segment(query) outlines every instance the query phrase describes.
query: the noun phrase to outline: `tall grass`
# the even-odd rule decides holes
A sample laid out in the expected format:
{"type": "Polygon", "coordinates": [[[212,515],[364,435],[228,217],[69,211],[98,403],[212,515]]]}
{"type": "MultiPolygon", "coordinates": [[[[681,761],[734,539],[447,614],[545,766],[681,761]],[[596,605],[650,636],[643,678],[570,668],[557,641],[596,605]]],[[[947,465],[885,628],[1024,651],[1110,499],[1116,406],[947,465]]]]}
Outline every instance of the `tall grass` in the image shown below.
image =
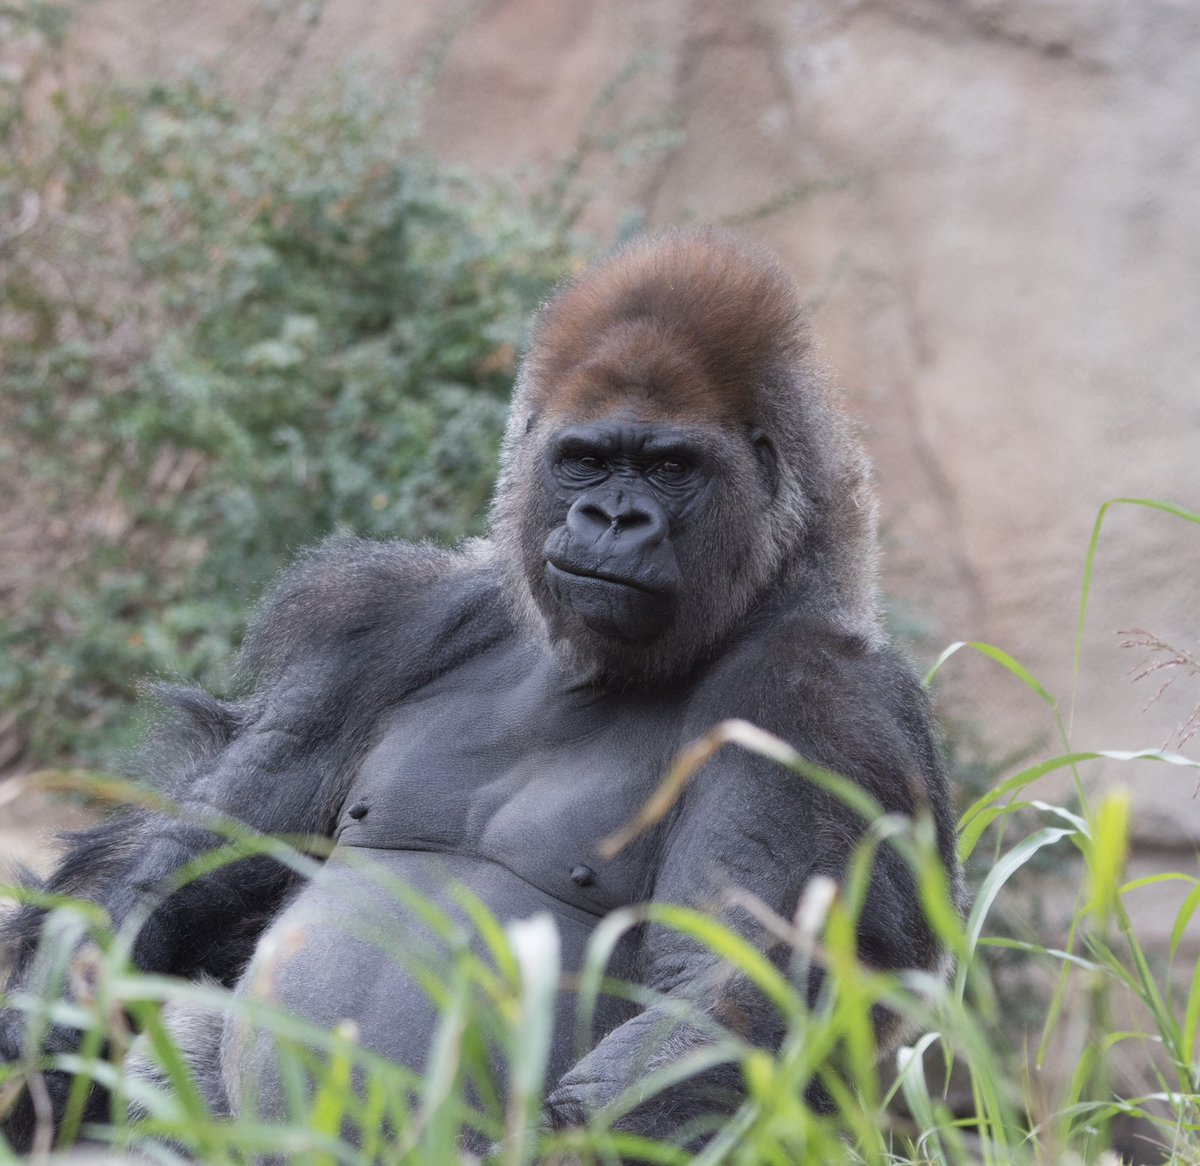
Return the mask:
{"type": "MultiPolygon", "coordinates": [[[[15,992],[0,1003],[25,1015],[27,1055],[0,1068],[0,1112],[26,1087],[39,1096],[41,1072],[59,1067],[99,1081],[112,1091],[112,1126],[82,1128],[82,1079],[59,1129],[41,1128],[39,1151],[87,1135],[170,1162],[183,1153],[211,1163],[242,1163],[268,1153],[299,1163],[447,1163],[469,1159],[458,1150],[463,1130],[475,1131],[493,1147],[488,1163],[612,1163],[631,1156],[651,1162],[704,1164],[1044,1164],[1112,1162],[1116,1119],[1139,1119],[1150,1159],[1181,1166],[1200,1163],[1200,970],[1181,966],[1184,938],[1200,906],[1200,877],[1182,870],[1126,881],[1131,802],[1121,789],[1093,797],[1088,778],[1098,760],[1110,767],[1149,758],[1172,770],[1200,770],[1200,764],[1165,750],[1076,750],[1054,696],[1013,658],[989,644],[952,645],[929,673],[931,682],[958,650],[971,648],[996,662],[1050,706],[1060,731],[1062,750],[1003,778],[962,814],[960,852],[964,860],[987,852],[987,870],[964,920],[954,910],[928,823],[878,815],[855,786],[803,762],[786,744],[742,722],[726,722],[670,776],[676,787],[718,747],[755,749],[855,805],[873,820],[841,882],[810,885],[793,920],[762,918],[794,954],[786,970],[705,914],[661,903],[616,910],[598,926],[579,974],[563,976],[554,924],[546,914],[503,924],[465,895],[450,913],[389,885],[456,954],[448,972],[409,966],[437,1005],[440,1019],[426,1071],[419,1077],[362,1049],[352,1025],[318,1030],[273,1005],[269,975],[240,998],[214,986],[139,974],[129,960],[138,918],[114,931],[94,904],[54,901],[39,959],[38,991],[15,992]],[[564,981],[578,996],[582,1033],[602,992],[616,991],[650,1004],[652,993],[606,979],[607,958],[626,929],[648,922],[678,930],[721,956],[730,971],[752,982],[787,1022],[781,1047],[767,1052],[709,1020],[711,1044],[643,1084],[651,1092],[723,1060],[737,1063],[746,1085],[746,1103],[694,1153],[622,1134],[618,1119],[639,1099],[622,1097],[583,1129],[552,1134],[540,1119],[540,1095],[557,992],[564,981]],[[230,1013],[241,1023],[273,1034],[290,1110],[282,1123],[210,1114],[163,1017],[184,1003],[230,1013]],[[925,974],[875,971],[857,959],[854,924],[875,847],[893,845],[912,867],[928,919],[956,957],[957,971],[945,982],[925,974]],[[992,923],[1020,871],[1048,848],[1075,856],[1080,874],[1071,923],[1060,947],[999,932],[992,923]],[[1021,1049],[987,958],[996,950],[1019,951],[1046,983],[1040,1035],[1021,1049]],[[1180,883],[1185,890],[1165,952],[1148,952],[1138,938],[1125,897],[1149,885],[1180,883]],[[881,1006],[900,1016],[915,1039],[878,1064],[871,1016],[881,1006]],[[85,1033],[79,1052],[46,1058],[35,1051],[49,1024],[65,1024],[85,1033]],[[1070,806],[1039,800],[1035,786],[1043,777],[1063,769],[1073,774],[1076,802],[1070,806]],[[1149,1086],[1131,1093],[1110,1067],[1119,1048],[1149,1086]],[[819,1079],[836,1101],[833,1114],[817,1114],[805,1104],[806,1089],[819,1079]],[[506,1093],[492,1087],[488,1059],[497,1048],[510,1064],[506,1093]],[[813,1008],[806,1004],[808,974],[816,963],[829,971],[813,1008]],[[165,1085],[152,1085],[128,1069],[136,1060],[156,1065],[165,1085]],[[1052,1049],[1071,1071],[1046,1073],[1052,1049]],[[126,1115],[131,1102],[145,1115],[135,1123],[126,1115]]],[[[315,859],[230,823],[216,823],[228,845],[206,864],[266,851],[306,873],[315,859]]],[[[1082,634],[1096,548],[1108,504],[1100,511],[1086,564],[1079,620],[1082,634]]],[[[149,797],[121,782],[90,780],[89,789],[114,799],[149,797]]],[[[79,784],[78,777],[42,773],[22,785],[79,784]]],[[[1117,500],[1166,511],[1191,524],[1200,516],[1156,502],[1117,500]]],[[[40,901],[36,893],[9,884],[0,893],[14,901],[40,901]]],[[[1181,773],[1180,803],[1194,795],[1193,774],[1181,773]]],[[[0,1139],[0,1163],[16,1160],[0,1139]]]]}

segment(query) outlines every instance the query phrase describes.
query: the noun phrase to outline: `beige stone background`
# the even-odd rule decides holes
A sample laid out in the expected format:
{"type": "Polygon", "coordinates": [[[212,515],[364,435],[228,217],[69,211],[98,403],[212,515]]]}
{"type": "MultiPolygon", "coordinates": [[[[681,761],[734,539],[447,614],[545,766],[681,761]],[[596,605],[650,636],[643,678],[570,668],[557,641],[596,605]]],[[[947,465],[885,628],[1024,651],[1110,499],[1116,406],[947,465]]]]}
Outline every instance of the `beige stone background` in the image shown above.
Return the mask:
{"type": "MultiPolygon", "coordinates": [[[[1177,0],[481,0],[453,38],[427,109],[427,135],[444,157],[490,171],[553,166],[585,133],[666,116],[681,132],[676,145],[619,169],[604,163],[586,220],[601,241],[632,213],[657,226],[688,218],[728,220],[778,252],[810,293],[823,353],[864,428],[879,471],[887,549],[885,579],[927,662],[950,640],[987,640],[1016,656],[1070,712],[1075,625],[1087,543],[1100,504],[1116,496],[1159,498],[1200,511],[1200,3],[1177,0]],[[606,107],[599,96],[631,64],[641,66],[606,107]]],[[[1104,528],[1088,617],[1071,739],[1077,749],[1130,749],[1178,742],[1178,729],[1200,701],[1200,677],[1184,675],[1147,709],[1158,683],[1130,679],[1144,655],[1121,647],[1119,629],[1144,628],[1179,648],[1200,652],[1200,528],[1150,510],[1116,507],[1104,528]]],[[[266,43],[236,35],[250,1],[95,0],[77,33],[125,70],[217,56],[250,74],[263,66],[266,43]]],[[[302,67],[317,72],[351,61],[368,76],[410,72],[458,10],[436,0],[329,0],[302,67]]],[[[1092,789],[1127,783],[1135,791],[1136,874],[1168,865],[1195,874],[1200,815],[1195,772],[1163,765],[1102,763],[1083,770],[1092,789]]],[[[938,687],[945,706],[976,721],[993,756],[1056,750],[1051,710],[994,663],[967,652],[948,663],[938,687]]],[[[1173,899],[1162,889],[1142,893],[1141,920],[1152,938],[1169,925],[1173,899]]]]}

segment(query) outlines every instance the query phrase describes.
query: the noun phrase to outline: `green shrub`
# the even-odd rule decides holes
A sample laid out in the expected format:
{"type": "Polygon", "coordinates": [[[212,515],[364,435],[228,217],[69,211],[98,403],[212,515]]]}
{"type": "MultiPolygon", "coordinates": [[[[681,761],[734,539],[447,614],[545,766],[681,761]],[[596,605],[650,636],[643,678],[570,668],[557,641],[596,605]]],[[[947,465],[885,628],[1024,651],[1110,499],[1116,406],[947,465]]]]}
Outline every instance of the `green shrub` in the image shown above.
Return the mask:
{"type": "MultiPolygon", "coordinates": [[[[369,535],[452,541],[478,531],[496,468],[496,453],[517,353],[533,307],[571,267],[577,249],[559,199],[526,199],[510,184],[474,179],[435,163],[416,141],[407,94],[371,92],[343,78],[286,104],[272,91],[235,98],[219,76],[210,74],[124,85],[95,70],[36,112],[21,105],[33,79],[10,91],[0,122],[0,224],[39,207],[37,223],[8,242],[0,269],[0,362],[8,452],[44,490],[52,481],[64,520],[98,528],[73,537],[84,552],[19,596],[0,621],[0,706],[15,710],[27,745],[44,761],[70,750],[93,758],[119,740],[137,678],[165,670],[219,684],[218,667],[239,641],[252,599],[295,550],[342,526],[369,535]]],[[[60,61],[52,45],[39,60],[44,73],[60,61]]]]}

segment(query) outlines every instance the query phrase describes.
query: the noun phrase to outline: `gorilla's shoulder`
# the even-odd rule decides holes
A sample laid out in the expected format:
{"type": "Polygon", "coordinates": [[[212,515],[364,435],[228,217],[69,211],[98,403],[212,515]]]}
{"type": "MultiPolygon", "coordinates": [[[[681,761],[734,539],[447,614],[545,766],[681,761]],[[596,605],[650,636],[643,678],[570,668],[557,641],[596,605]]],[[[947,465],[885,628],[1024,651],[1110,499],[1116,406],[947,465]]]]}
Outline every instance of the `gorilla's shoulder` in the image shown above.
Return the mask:
{"type": "Polygon", "coordinates": [[[863,635],[812,612],[781,613],[776,609],[773,618],[751,623],[745,634],[723,658],[705,688],[727,700],[729,692],[737,694],[739,714],[786,734],[810,727],[815,717],[845,726],[881,718],[907,724],[926,720],[928,699],[906,655],[880,637],[863,635]]]}
{"type": "Polygon", "coordinates": [[[303,553],[269,588],[249,631],[241,656],[242,666],[257,674],[277,672],[298,656],[313,652],[364,655],[399,650],[408,657],[435,641],[481,635],[494,639],[500,624],[507,624],[507,606],[501,601],[498,571],[493,568],[488,544],[480,541],[461,551],[399,541],[376,541],[338,534],[303,553]]]}
{"type": "Polygon", "coordinates": [[[886,808],[910,814],[931,789],[948,838],[951,834],[944,770],[937,749],[938,733],[928,695],[906,655],[879,638],[862,636],[831,621],[804,614],[752,629],[706,680],[688,732],[731,716],[741,717],[783,738],[811,761],[859,782],[886,808]]]}

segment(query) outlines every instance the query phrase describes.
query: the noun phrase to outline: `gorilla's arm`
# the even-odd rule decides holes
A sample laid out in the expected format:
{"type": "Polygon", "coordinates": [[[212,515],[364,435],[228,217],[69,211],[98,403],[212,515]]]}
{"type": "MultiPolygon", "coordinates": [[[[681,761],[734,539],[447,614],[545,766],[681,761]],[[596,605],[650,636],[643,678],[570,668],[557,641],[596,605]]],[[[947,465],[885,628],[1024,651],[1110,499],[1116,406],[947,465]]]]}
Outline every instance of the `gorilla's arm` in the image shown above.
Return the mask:
{"type": "MultiPolygon", "coordinates": [[[[159,697],[173,708],[147,747],[141,764],[149,785],[173,810],[122,809],[96,828],[69,837],[66,855],[40,889],[52,894],[85,898],[103,906],[117,927],[139,906],[161,898],[135,940],[134,959],[143,970],[229,975],[229,960],[220,953],[231,933],[243,932],[242,919],[256,916],[283,892],[288,873],[266,858],[243,859],[200,877],[162,898],[177,872],[191,860],[223,843],[222,836],[207,827],[216,819],[229,819],[263,832],[295,834],[323,833],[332,793],[330,780],[344,762],[346,740],[336,730],[330,688],[335,669],[330,661],[309,659],[282,666],[256,693],[239,703],[224,703],[196,690],[167,689],[159,697]]],[[[20,984],[34,952],[44,912],[26,907],[6,927],[14,958],[13,983],[20,984]]]]}
{"type": "MultiPolygon", "coordinates": [[[[172,689],[159,694],[175,709],[148,745],[142,764],[147,782],[175,808],[170,812],[122,810],[94,829],[72,836],[65,857],[39,890],[96,902],[118,928],[138,910],[148,911],[134,942],[133,961],[143,970],[187,976],[206,974],[228,983],[235,979],[295,878],[288,867],[266,856],[243,857],[177,886],[180,869],[226,841],[213,822],[224,819],[268,835],[330,836],[358,757],[381,710],[445,661],[451,649],[434,646],[443,630],[415,599],[452,566],[443,552],[338,539],[309,554],[276,584],[247,640],[242,663],[257,681],[254,693],[238,703],[223,703],[197,690],[172,689]]],[[[54,992],[36,956],[47,912],[27,905],[9,917],[0,936],[11,957],[8,991],[54,992]]],[[[0,1061],[17,1059],[24,1047],[24,1017],[16,1010],[0,1010],[0,1061]]],[[[19,1146],[31,1135],[28,1099],[3,1124],[19,1146]]],[[[44,1040],[45,1051],[69,1051],[79,1035],[55,1028],[44,1040]]],[[[60,1074],[47,1077],[56,1110],[69,1082],[60,1074]]],[[[439,610],[453,609],[443,593],[439,610]]]]}
{"type": "MultiPolygon", "coordinates": [[[[255,692],[238,703],[223,703],[198,690],[166,689],[160,694],[175,710],[146,748],[142,766],[147,783],[177,808],[172,813],[127,810],[94,829],[72,837],[69,850],[42,890],[89,899],[105,907],[117,927],[141,904],[158,902],[135,942],[134,959],[142,969],[189,975],[205,972],[223,979],[235,975],[264,919],[272,913],[292,877],[283,866],[266,857],[242,858],[166,893],[180,868],[225,840],[210,828],[215,820],[230,820],[262,833],[288,836],[331,835],[352,771],[382,710],[475,648],[478,637],[468,634],[478,586],[433,586],[453,575],[459,562],[445,551],[339,537],[311,551],[275,583],[248,635],[241,666],[255,681],[255,692]],[[231,942],[243,952],[239,960],[226,950],[231,942]]],[[[31,959],[43,912],[30,908],[17,913],[6,929],[17,984],[31,959]]]]}
{"type": "MultiPolygon", "coordinates": [[[[312,715],[320,710],[314,692],[282,686],[239,704],[223,704],[200,692],[178,691],[163,695],[182,710],[175,725],[158,735],[170,759],[156,772],[157,791],[172,808],[122,810],[94,829],[72,836],[67,853],[41,889],[52,894],[84,898],[103,906],[117,928],[140,906],[155,904],[136,939],[132,957],[142,969],[190,976],[202,972],[229,979],[291,879],[287,868],[264,856],[239,859],[171,890],[176,875],[188,863],[226,841],[211,825],[225,819],[264,833],[301,836],[327,833],[338,777],[347,763],[348,737],[322,729],[315,714],[305,729],[296,728],[305,709],[312,715]]],[[[14,981],[19,982],[33,952],[44,913],[29,907],[18,914],[7,930],[16,941],[14,981]]]]}
{"type": "MultiPolygon", "coordinates": [[[[764,758],[727,748],[699,772],[685,791],[668,834],[653,898],[713,913],[785,967],[791,953],[729,896],[731,891],[746,890],[782,918],[790,919],[806,884],[818,874],[840,879],[866,823],[838,800],[764,758]]],[[[665,997],[612,1032],[560,1080],[546,1103],[555,1128],[578,1124],[653,1072],[709,1045],[717,1025],[760,1047],[777,1048],[785,1031],[780,1016],[765,998],[699,943],[666,927],[653,927],[646,938],[644,984],[665,997]]],[[[878,657],[866,673],[874,673],[873,692],[859,688],[859,665],[827,657],[814,672],[812,682],[786,684],[782,691],[792,710],[759,705],[759,721],[800,746],[802,755],[859,783],[886,811],[914,815],[929,806],[928,792],[944,785],[924,698],[904,669],[878,657]],[[823,719],[846,704],[854,717],[839,723],[823,719]],[[840,700],[814,689],[841,686],[840,700]]],[[[921,913],[909,868],[896,852],[885,845],[876,854],[871,884],[858,926],[860,952],[865,961],[882,968],[937,967],[941,950],[921,913]]],[[[640,1102],[617,1127],[657,1138],[674,1133],[689,1119],[732,1112],[743,1096],[739,1067],[730,1063],[705,1071],[640,1102]]],[[[939,811],[937,826],[943,848],[954,844],[947,813],[939,811]]],[[[820,989],[820,969],[808,981],[810,1003],[820,989]]],[[[823,1091],[818,1085],[810,1098],[819,1105],[823,1091]]]]}
{"type": "MultiPolygon", "coordinates": [[[[262,832],[309,834],[324,831],[335,776],[344,767],[346,743],[337,733],[304,733],[287,727],[303,706],[286,699],[287,688],[274,688],[239,705],[224,705],[199,692],[175,692],[172,701],[182,707],[172,730],[159,734],[159,788],[177,811],[122,810],[96,828],[72,837],[64,858],[40,889],[52,894],[91,900],[104,908],[116,928],[142,909],[147,911],[131,950],[134,962],[143,970],[193,976],[203,973],[231,983],[291,882],[290,869],[263,855],[236,860],[176,887],[178,872],[192,860],[222,844],[225,838],[207,827],[214,817],[234,820],[262,832]]],[[[68,952],[38,955],[46,911],[26,905],[6,921],[4,938],[13,957],[8,991],[51,997],[69,991],[61,964],[68,952]]],[[[22,1011],[0,1009],[0,1063],[40,1051],[25,1046],[31,1032],[22,1011]]],[[[29,1148],[35,1118],[30,1095],[24,1094],[3,1122],[4,1133],[18,1150],[29,1148]]],[[[70,1053],[78,1047],[79,1032],[56,1025],[35,1038],[44,1053],[70,1053]]],[[[65,1073],[47,1073],[43,1076],[55,1120],[61,1113],[71,1081],[65,1073]]],[[[88,1121],[103,1118],[107,1102],[103,1091],[92,1089],[84,1116],[88,1121]]]]}

